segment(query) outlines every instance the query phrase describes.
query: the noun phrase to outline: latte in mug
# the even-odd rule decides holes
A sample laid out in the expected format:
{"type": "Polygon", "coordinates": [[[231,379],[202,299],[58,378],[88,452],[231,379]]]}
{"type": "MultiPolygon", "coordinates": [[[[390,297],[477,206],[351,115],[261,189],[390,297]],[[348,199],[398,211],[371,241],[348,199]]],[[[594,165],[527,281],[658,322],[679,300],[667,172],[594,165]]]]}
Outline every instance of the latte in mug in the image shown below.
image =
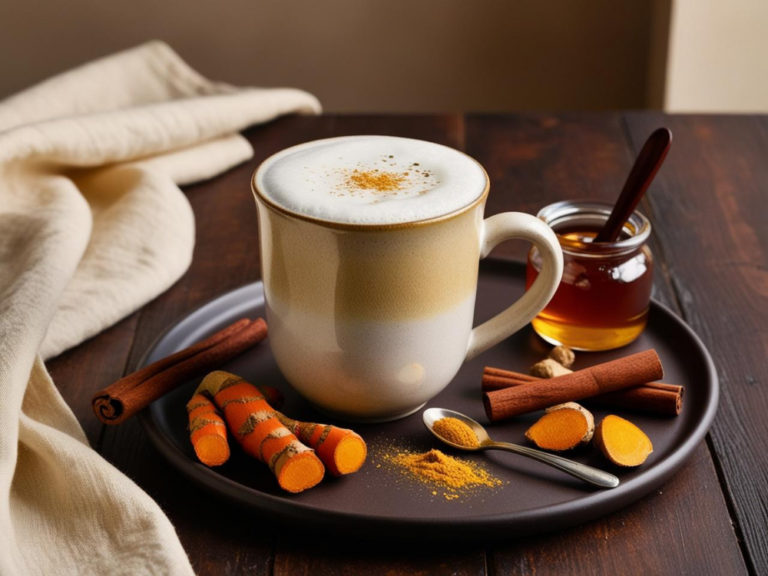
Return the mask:
{"type": "Polygon", "coordinates": [[[440,217],[464,208],[482,195],[487,185],[487,175],[481,166],[471,158],[453,149],[423,141],[390,137],[351,137],[325,140],[290,149],[268,160],[257,173],[256,185],[268,199],[288,211],[329,222],[362,225],[382,225],[401,224],[440,217]]]}
{"type": "Polygon", "coordinates": [[[483,221],[483,211],[489,187],[486,173],[476,161],[456,150],[428,142],[394,137],[360,136],[316,141],[290,148],[267,159],[254,174],[253,187],[259,215],[262,268],[272,351],[283,374],[294,387],[320,409],[351,420],[390,420],[415,412],[451,381],[464,361],[493,346],[529,322],[549,302],[562,274],[562,255],[554,233],[535,217],[518,213],[500,214],[483,221]],[[533,241],[547,257],[537,284],[509,309],[474,330],[472,326],[479,262],[497,243],[509,238],[524,238],[533,241]]]}

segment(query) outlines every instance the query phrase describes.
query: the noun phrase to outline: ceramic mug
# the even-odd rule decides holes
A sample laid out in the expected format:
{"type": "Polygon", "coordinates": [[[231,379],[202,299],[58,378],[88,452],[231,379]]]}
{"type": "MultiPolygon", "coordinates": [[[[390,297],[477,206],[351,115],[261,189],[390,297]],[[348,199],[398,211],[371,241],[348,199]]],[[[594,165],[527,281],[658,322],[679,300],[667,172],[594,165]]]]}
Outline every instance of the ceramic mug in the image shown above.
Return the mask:
{"type": "Polygon", "coordinates": [[[550,301],[562,277],[563,257],[556,235],[546,224],[531,215],[512,212],[482,218],[489,189],[488,176],[472,204],[440,217],[399,224],[359,225],[326,221],[295,213],[273,202],[256,184],[257,175],[268,160],[253,174],[252,187],[258,210],[261,262],[271,349],[281,371],[294,388],[318,408],[339,418],[356,421],[388,421],[416,412],[452,380],[463,363],[494,346],[530,322],[550,301]],[[518,301],[490,320],[473,329],[473,317],[480,260],[500,242],[510,239],[526,239],[538,247],[543,265],[537,281],[518,301]]]}

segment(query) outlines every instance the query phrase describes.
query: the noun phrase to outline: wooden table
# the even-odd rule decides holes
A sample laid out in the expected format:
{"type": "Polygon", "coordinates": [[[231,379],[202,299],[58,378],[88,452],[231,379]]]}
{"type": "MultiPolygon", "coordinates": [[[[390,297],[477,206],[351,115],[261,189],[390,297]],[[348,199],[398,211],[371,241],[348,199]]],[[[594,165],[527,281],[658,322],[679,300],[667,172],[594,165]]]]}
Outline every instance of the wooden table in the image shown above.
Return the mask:
{"type": "MultiPolygon", "coordinates": [[[[247,132],[256,152],[253,160],[211,181],[189,187],[187,193],[197,219],[197,243],[191,269],[170,290],[111,329],[48,363],[55,381],[85,429],[94,447],[156,499],[172,520],[198,574],[449,574],[715,574],[768,573],[768,223],[768,118],[751,116],[666,116],[658,113],[289,117],[247,132]],[[118,427],[103,427],[90,412],[91,393],[134,370],[141,355],[168,325],[212,297],[260,278],[255,208],[249,187],[249,177],[260,161],[278,150],[307,140],[353,134],[380,134],[412,137],[439,142],[465,151],[486,166],[492,182],[486,215],[512,210],[534,213],[545,204],[567,198],[615,199],[637,151],[654,127],[669,126],[675,135],[672,149],[642,208],[654,225],[652,248],[656,257],[655,296],[680,314],[697,331],[714,356],[723,388],[720,407],[710,435],[680,472],[661,489],[622,511],[579,527],[553,534],[489,544],[398,545],[337,542],[329,535],[312,537],[274,530],[266,520],[214,498],[188,482],[158,455],[135,420],[118,427]]],[[[493,254],[521,260],[527,248],[523,243],[505,243],[493,254]]]]}

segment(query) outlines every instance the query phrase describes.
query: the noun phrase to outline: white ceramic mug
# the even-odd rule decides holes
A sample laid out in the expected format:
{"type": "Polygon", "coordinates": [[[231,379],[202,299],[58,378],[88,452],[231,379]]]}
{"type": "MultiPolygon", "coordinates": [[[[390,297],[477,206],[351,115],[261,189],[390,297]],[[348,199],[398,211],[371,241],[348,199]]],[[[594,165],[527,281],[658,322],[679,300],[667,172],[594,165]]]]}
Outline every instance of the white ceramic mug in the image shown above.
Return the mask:
{"type": "Polygon", "coordinates": [[[548,303],[560,283],[563,265],[562,252],[553,230],[533,216],[521,213],[504,213],[482,219],[489,188],[487,175],[475,201],[461,209],[436,218],[398,224],[360,225],[325,221],[293,212],[273,202],[256,184],[258,174],[268,160],[253,174],[252,187],[258,209],[261,259],[271,350],[285,378],[306,398],[324,412],[352,421],[383,421],[397,419],[417,411],[453,379],[463,362],[494,346],[530,322],[548,303]],[[498,243],[510,239],[524,239],[533,243],[541,253],[543,266],[537,281],[517,302],[484,324],[472,329],[479,263],[498,243]]]}

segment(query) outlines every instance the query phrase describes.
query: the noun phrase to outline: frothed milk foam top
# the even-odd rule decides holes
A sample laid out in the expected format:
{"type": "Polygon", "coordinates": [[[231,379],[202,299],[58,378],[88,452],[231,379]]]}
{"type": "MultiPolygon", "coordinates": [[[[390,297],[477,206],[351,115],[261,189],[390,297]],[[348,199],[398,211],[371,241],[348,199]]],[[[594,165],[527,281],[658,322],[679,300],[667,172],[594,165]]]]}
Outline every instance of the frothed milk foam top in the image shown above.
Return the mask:
{"type": "Polygon", "coordinates": [[[288,149],[271,157],[259,169],[256,175],[256,184],[261,193],[274,203],[292,212],[323,220],[347,224],[368,225],[398,224],[440,217],[465,207],[482,195],[486,187],[487,177],[480,165],[469,157],[449,147],[413,139],[378,136],[356,136],[315,141],[288,149]]]}

